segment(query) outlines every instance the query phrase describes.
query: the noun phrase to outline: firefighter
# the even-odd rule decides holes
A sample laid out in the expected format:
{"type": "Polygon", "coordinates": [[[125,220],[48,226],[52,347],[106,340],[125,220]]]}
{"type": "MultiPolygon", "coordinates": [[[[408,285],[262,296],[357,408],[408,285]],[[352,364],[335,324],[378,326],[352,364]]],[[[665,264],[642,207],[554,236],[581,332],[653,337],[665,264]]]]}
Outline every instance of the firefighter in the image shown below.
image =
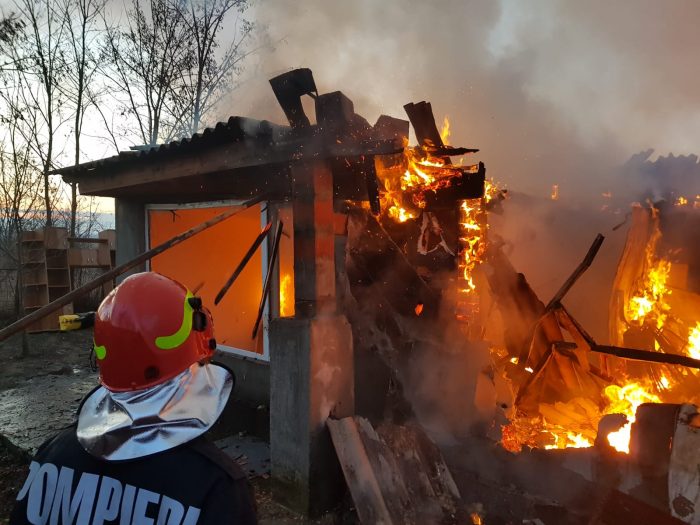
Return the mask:
{"type": "Polygon", "coordinates": [[[76,422],[40,447],[30,466],[28,476],[18,495],[10,524],[42,523],[195,525],[257,523],[254,498],[244,475],[237,464],[203,437],[222,413],[233,387],[234,377],[228,369],[211,361],[216,346],[211,315],[200,300],[179,283],[157,273],[148,272],[131,275],[106,297],[96,313],[94,332],[94,354],[98,364],[101,384],[83,399],[76,422]]]}

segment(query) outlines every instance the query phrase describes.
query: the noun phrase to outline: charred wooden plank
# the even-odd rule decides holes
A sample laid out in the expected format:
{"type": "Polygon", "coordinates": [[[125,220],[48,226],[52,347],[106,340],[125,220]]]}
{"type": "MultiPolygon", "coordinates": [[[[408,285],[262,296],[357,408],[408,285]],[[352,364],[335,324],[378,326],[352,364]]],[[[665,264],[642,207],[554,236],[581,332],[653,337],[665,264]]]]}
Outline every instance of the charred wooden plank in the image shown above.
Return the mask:
{"type": "Polygon", "coordinates": [[[384,425],[377,432],[366,419],[356,416],[327,422],[337,454],[362,524],[380,524],[464,523],[467,517],[458,507],[459,492],[439,450],[420,429],[414,426],[384,425]]]}
{"type": "Polygon", "coordinates": [[[310,123],[308,118],[305,114],[301,101],[303,95],[311,95],[317,92],[312,72],[307,68],[299,68],[282,74],[270,79],[270,85],[292,128],[300,128],[309,127],[310,123]]]}
{"type": "Polygon", "coordinates": [[[339,420],[328,419],[327,423],[335,449],[354,502],[361,523],[369,524],[374,523],[386,525],[392,525],[394,521],[391,516],[378,481],[354,419],[350,417],[339,420]]]}
{"type": "Polygon", "coordinates": [[[546,307],[546,311],[549,311],[558,304],[590,266],[595,258],[604,240],[604,236],[602,234],[598,234],[594,240],[582,262],[578,266],[552,298],[546,307]]]}
{"type": "Polygon", "coordinates": [[[369,162],[364,163],[365,182],[367,191],[367,195],[372,213],[376,216],[380,215],[381,210],[379,188],[379,186],[374,159],[369,159],[369,162]]]}
{"type": "Polygon", "coordinates": [[[385,115],[381,115],[373,126],[371,137],[376,140],[385,140],[398,139],[407,142],[409,133],[409,122],[404,120],[385,115]]]}
{"type": "Polygon", "coordinates": [[[272,250],[269,258],[267,271],[260,302],[251,338],[255,339],[257,335],[259,327],[264,311],[272,280],[273,271],[276,261],[283,229],[283,222],[279,221],[272,244],[272,250]]]}
{"type": "Polygon", "coordinates": [[[429,102],[422,101],[417,103],[409,103],[403,106],[414,129],[418,143],[423,146],[444,147],[444,144],[437,127],[431,105],[429,102]]]}
{"type": "Polygon", "coordinates": [[[238,277],[252,257],[271,229],[272,223],[268,223],[263,229],[253,242],[244,256],[239,263],[232,274],[217,294],[214,301],[215,305],[218,305],[228,291],[231,286],[238,277]]]}
{"type": "Polygon", "coordinates": [[[429,155],[438,157],[461,156],[466,154],[479,152],[480,150],[475,148],[457,147],[450,146],[430,147],[426,147],[423,148],[429,155]]]}

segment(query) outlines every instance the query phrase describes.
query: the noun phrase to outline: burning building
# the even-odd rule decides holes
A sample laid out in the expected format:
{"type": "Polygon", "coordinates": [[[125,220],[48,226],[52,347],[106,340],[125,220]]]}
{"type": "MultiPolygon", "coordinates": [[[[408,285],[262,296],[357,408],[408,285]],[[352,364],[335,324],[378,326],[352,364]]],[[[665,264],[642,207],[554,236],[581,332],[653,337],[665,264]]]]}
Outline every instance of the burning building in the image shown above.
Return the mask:
{"type": "MultiPolygon", "coordinates": [[[[601,506],[625,492],[648,501],[637,506],[694,521],[696,495],[685,486],[697,476],[681,465],[698,463],[687,455],[695,433],[692,387],[697,378],[700,332],[691,285],[696,269],[663,253],[658,209],[636,207],[611,300],[611,345],[599,345],[564,305],[566,295],[594,260],[604,238],[597,238],[585,258],[547,304],[542,301],[509,261],[497,231],[489,229],[489,213],[498,213],[508,193],[486,177],[486,165],[471,158],[479,149],[450,145],[448,120],[439,130],[429,102],[406,104],[407,120],[382,115],[373,126],[355,112],[352,101],[341,92],[318,94],[311,71],[300,68],[270,80],[289,125],[234,117],[190,138],[60,170],[65,182],[78,182],[81,193],[115,198],[117,265],[220,213],[240,206],[241,213],[154,257],[146,267],[181,280],[213,307],[220,353],[237,375],[239,396],[268,407],[272,468],[279,498],[308,512],[330,507],[344,490],[343,471],[362,520],[373,512],[354,476],[359,467],[389,517],[411,512],[416,523],[442,518],[480,520],[481,512],[458,507],[459,491],[435,448],[411,422],[447,419],[450,435],[463,444],[449,447],[449,467],[540,494],[520,465],[553,473],[549,485],[573,475],[578,496],[604,487],[601,506]],[[403,476],[394,476],[393,497],[384,491],[386,481],[370,460],[380,458],[403,476]],[[420,395],[427,383],[434,392],[444,392],[450,403],[420,395]],[[306,115],[301,99],[307,95],[314,100],[315,122],[306,115]],[[564,466],[572,451],[578,449],[577,466],[564,466]],[[482,462],[488,456],[499,465],[499,474],[482,462]],[[417,144],[409,146],[409,125],[413,126],[417,144]],[[423,467],[429,476],[410,475],[423,467]],[[266,235],[277,224],[275,237],[266,235]]],[[[582,509],[562,487],[549,487],[560,503],[582,509]]]]}

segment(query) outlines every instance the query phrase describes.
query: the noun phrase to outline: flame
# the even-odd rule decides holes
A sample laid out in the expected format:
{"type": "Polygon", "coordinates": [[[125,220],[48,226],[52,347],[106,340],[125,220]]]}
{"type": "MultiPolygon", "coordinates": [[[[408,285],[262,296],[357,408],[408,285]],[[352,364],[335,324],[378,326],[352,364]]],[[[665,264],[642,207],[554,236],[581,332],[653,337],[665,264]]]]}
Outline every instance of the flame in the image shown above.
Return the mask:
{"type": "Polygon", "coordinates": [[[623,386],[611,385],[605,388],[604,393],[608,400],[608,406],[605,411],[606,414],[624,414],[627,418],[627,422],[620,430],[608,434],[607,439],[611,446],[620,452],[629,453],[629,446],[631,427],[635,420],[636,411],[639,406],[644,403],[661,403],[660,397],[652,392],[650,387],[637,382],[629,382],[623,386]]]}
{"type": "Polygon", "coordinates": [[[588,448],[593,445],[591,441],[583,435],[576,433],[562,430],[561,433],[552,433],[555,440],[554,444],[550,445],[545,445],[544,449],[582,448],[588,448]]]}
{"type": "Polygon", "coordinates": [[[459,271],[461,278],[461,284],[460,288],[461,292],[469,294],[475,291],[476,287],[473,278],[473,273],[483,254],[485,247],[483,242],[482,244],[483,222],[482,211],[479,199],[461,201],[460,208],[460,240],[463,247],[461,260],[459,262],[459,271]]]}
{"type": "Polygon", "coordinates": [[[279,298],[280,302],[280,317],[293,317],[295,313],[294,306],[294,290],[292,278],[291,274],[286,274],[281,277],[279,298]]]}
{"type": "MultiPolygon", "coordinates": [[[[635,292],[628,302],[625,308],[625,316],[629,322],[634,322],[640,327],[646,322],[653,323],[658,330],[664,327],[670,308],[666,298],[672,293],[667,284],[671,269],[671,264],[667,259],[656,257],[656,248],[661,235],[657,226],[647,245],[645,253],[645,272],[638,284],[635,292]]],[[[657,214],[656,210],[652,207],[652,213],[657,214]]]]}
{"type": "Polygon", "coordinates": [[[483,522],[481,517],[478,513],[474,512],[475,513],[471,513],[470,517],[472,524],[473,525],[483,525],[483,522]]]}
{"type": "Polygon", "coordinates": [[[450,143],[448,142],[450,135],[450,122],[448,116],[445,116],[443,121],[443,125],[440,134],[441,139],[444,145],[448,145],[450,143]]]}
{"type": "Polygon", "coordinates": [[[473,199],[461,201],[460,206],[460,241],[462,248],[462,254],[459,261],[460,291],[464,294],[471,294],[477,289],[474,280],[474,273],[476,268],[481,261],[486,248],[485,236],[487,228],[484,209],[484,205],[494,199],[501,191],[500,187],[492,180],[486,180],[484,196],[482,199],[473,199]]]}
{"type": "MultiPolygon", "coordinates": [[[[433,156],[421,147],[409,147],[406,140],[404,147],[403,156],[399,166],[386,167],[380,162],[377,174],[384,186],[384,190],[381,196],[381,207],[391,219],[401,223],[418,218],[426,206],[425,196],[427,192],[434,191],[450,185],[454,176],[462,174],[465,170],[476,173],[479,165],[469,166],[462,166],[461,162],[456,165],[450,164],[443,158],[433,156]]],[[[440,134],[443,144],[447,144],[450,136],[450,123],[449,118],[445,116],[440,134]]]]}
{"type": "Polygon", "coordinates": [[[381,198],[382,209],[386,210],[389,217],[401,223],[417,218],[425,207],[425,193],[450,184],[450,179],[457,173],[456,168],[452,168],[442,159],[425,154],[424,150],[420,148],[409,148],[406,144],[402,161],[402,168],[399,176],[397,168],[385,169],[379,169],[377,173],[384,186],[384,191],[381,198]]]}
{"type": "Polygon", "coordinates": [[[688,200],[687,198],[683,196],[679,196],[676,201],[675,204],[677,206],[685,206],[688,204],[688,200]]]}
{"type": "Polygon", "coordinates": [[[415,311],[416,316],[420,316],[422,314],[424,307],[423,303],[418,303],[415,307],[414,311],[415,311]]]}
{"type": "Polygon", "coordinates": [[[697,322],[695,327],[690,330],[688,337],[687,348],[686,346],[687,355],[695,359],[700,359],[700,322],[697,322]]]}

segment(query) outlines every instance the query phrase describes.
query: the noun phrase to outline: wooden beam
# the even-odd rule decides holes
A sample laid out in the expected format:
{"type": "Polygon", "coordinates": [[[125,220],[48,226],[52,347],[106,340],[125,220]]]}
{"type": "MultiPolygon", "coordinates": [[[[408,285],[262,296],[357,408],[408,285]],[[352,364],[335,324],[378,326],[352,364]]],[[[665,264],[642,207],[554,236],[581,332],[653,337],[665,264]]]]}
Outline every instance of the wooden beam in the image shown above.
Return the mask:
{"type": "Polygon", "coordinates": [[[596,345],[591,348],[592,351],[626,359],[677,365],[700,369],[700,360],[677,354],[672,354],[643,350],[604,345],[596,345]]]}
{"type": "Polygon", "coordinates": [[[218,305],[228,291],[231,286],[241,273],[256,251],[268,234],[273,223],[268,223],[263,229],[253,242],[244,256],[232,274],[222,287],[215,297],[214,304],[218,305]]]}
{"type": "Polygon", "coordinates": [[[582,262],[578,266],[552,298],[546,307],[545,311],[551,311],[554,307],[560,303],[563,298],[583,274],[589,268],[597,254],[604,240],[604,236],[602,234],[598,234],[594,240],[582,262]]]}
{"type": "Polygon", "coordinates": [[[267,271],[257,315],[252,333],[252,339],[256,338],[261,320],[263,315],[265,306],[270,289],[274,269],[276,261],[283,229],[283,222],[279,220],[272,244],[272,249],[269,258],[267,271]]]}
{"type": "Polygon", "coordinates": [[[440,133],[435,122],[434,116],[430,102],[421,101],[417,103],[410,103],[403,106],[414,129],[419,144],[423,146],[429,145],[440,148],[444,146],[440,133]]]}
{"type": "Polygon", "coordinates": [[[152,249],[145,252],[133,259],[109,271],[43,307],[0,330],[0,341],[4,340],[50,314],[58,310],[65,305],[71,303],[76,299],[112,280],[122,274],[195,235],[211,227],[264,200],[267,196],[259,196],[244,203],[240,206],[226,211],[174,237],[152,249]]]}

